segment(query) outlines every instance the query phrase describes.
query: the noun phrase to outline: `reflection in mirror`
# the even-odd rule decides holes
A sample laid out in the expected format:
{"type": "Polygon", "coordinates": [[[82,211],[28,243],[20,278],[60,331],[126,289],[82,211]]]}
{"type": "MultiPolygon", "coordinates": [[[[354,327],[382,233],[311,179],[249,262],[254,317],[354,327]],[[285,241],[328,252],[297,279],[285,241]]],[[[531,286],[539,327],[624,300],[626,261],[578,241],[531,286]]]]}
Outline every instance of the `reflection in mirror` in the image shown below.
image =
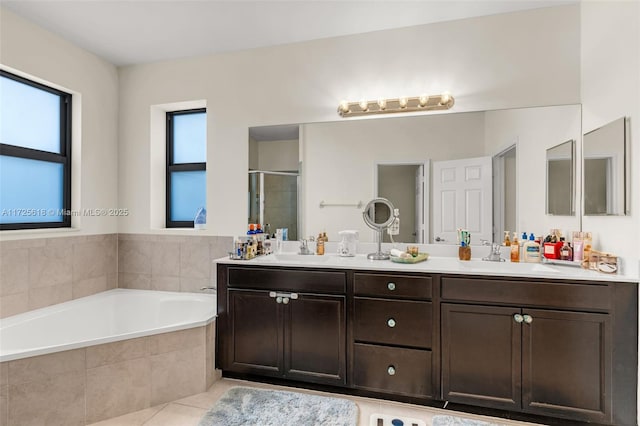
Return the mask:
{"type": "Polygon", "coordinates": [[[570,140],[546,150],[546,180],[547,184],[546,199],[547,214],[552,215],[563,215],[568,216],[574,214],[574,177],[575,173],[574,152],[574,141],[570,140]]]}
{"type": "Polygon", "coordinates": [[[584,135],[583,143],[584,197],[584,215],[626,215],[629,206],[627,200],[628,193],[627,189],[628,183],[626,177],[628,173],[628,157],[626,153],[626,139],[625,118],[621,118],[584,135]]]}
{"type": "MultiPolygon", "coordinates": [[[[431,169],[424,172],[424,241],[433,243],[440,234],[435,231],[438,207],[448,194],[435,195],[435,167],[446,162],[486,157],[503,166],[493,179],[495,201],[481,216],[490,219],[486,238],[477,232],[471,236],[501,242],[504,231],[546,232],[553,227],[569,232],[580,229],[578,206],[574,208],[577,216],[550,216],[545,214],[545,179],[540,177],[546,161],[546,149],[568,140],[577,140],[582,136],[580,104],[486,111],[386,117],[300,124],[299,139],[300,182],[298,211],[300,232],[299,237],[326,231],[330,240],[337,240],[339,231],[345,229],[358,230],[361,242],[374,242],[377,236],[362,221],[360,208],[355,208],[361,201],[379,197],[388,198],[400,211],[400,227],[414,215],[411,206],[399,207],[393,197],[396,192],[381,188],[379,166],[427,163],[431,169]],[[500,190],[500,198],[496,194],[496,187],[500,190]],[[330,204],[333,208],[322,208],[330,204]]],[[[462,215],[446,224],[454,228],[470,229],[475,225],[462,215]]],[[[415,243],[415,230],[393,237],[399,243],[415,243]]],[[[476,168],[461,170],[466,179],[487,175],[476,168]]],[[[414,179],[407,178],[402,185],[416,189],[414,179]]],[[[455,236],[438,244],[456,244],[455,236]]],[[[283,152],[272,157],[285,158],[288,151],[283,146],[283,152]]],[[[474,191],[475,200],[490,200],[474,191]]],[[[576,182],[576,192],[581,191],[581,182],[576,182]]],[[[262,165],[249,167],[264,170],[262,165]]],[[[257,162],[250,158],[250,165],[257,162]]]]}

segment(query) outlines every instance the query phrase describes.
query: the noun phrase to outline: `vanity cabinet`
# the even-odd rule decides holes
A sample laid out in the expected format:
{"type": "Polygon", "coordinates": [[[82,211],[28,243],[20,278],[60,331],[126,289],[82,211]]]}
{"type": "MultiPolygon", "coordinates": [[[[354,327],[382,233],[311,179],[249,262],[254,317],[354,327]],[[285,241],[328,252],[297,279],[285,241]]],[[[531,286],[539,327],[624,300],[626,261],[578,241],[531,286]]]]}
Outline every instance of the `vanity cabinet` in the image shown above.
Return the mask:
{"type": "Polygon", "coordinates": [[[432,277],[366,273],[354,273],[353,324],[353,384],[355,388],[415,397],[434,397],[434,385],[433,328],[432,277]]]}
{"type": "Polygon", "coordinates": [[[226,294],[227,308],[225,313],[219,314],[221,341],[226,350],[222,353],[221,366],[223,370],[239,373],[260,375],[323,384],[346,385],[346,317],[345,272],[282,271],[245,268],[229,268],[226,294]]]}
{"type": "MultiPolygon", "coordinates": [[[[611,305],[609,286],[491,280],[490,287],[505,284],[513,290],[495,293],[489,289],[475,300],[477,304],[459,303],[443,303],[441,307],[442,351],[442,389],[443,399],[454,402],[592,422],[609,423],[611,419],[612,375],[611,371],[612,339],[611,318],[608,312],[599,312],[611,305]],[[530,306],[541,301],[549,291],[553,293],[573,292],[573,298],[548,300],[545,305],[555,305],[558,309],[543,309],[530,306]],[[516,300],[521,301],[522,291],[530,294],[526,305],[509,305],[516,300]],[[497,305],[478,304],[486,298],[497,305]],[[600,293],[601,299],[590,299],[593,293],[600,293]],[[580,305],[585,311],[573,311],[575,305],[580,305]]],[[[469,292],[482,291],[482,281],[465,278],[443,278],[443,297],[466,299],[469,292]]]]}

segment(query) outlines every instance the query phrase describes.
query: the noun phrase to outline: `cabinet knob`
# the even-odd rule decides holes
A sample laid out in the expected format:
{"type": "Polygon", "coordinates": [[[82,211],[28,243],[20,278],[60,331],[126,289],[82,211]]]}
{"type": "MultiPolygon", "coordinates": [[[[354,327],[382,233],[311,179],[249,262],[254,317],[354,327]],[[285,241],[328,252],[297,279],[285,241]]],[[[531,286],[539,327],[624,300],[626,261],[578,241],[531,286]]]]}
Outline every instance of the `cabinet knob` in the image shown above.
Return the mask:
{"type": "Polygon", "coordinates": [[[387,321],[387,323],[388,327],[392,328],[396,326],[396,322],[393,318],[389,318],[387,321]]]}
{"type": "Polygon", "coordinates": [[[279,295],[276,299],[276,302],[279,303],[283,303],[283,298],[280,296],[279,295]]]}
{"type": "Polygon", "coordinates": [[[396,371],[394,366],[392,365],[390,365],[387,370],[388,375],[392,376],[396,374],[396,371]]]}
{"type": "Polygon", "coordinates": [[[389,282],[387,286],[387,287],[390,291],[394,291],[396,288],[396,284],[393,282],[389,282]]]}
{"type": "Polygon", "coordinates": [[[283,305],[284,304],[288,304],[289,303],[289,299],[288,297],[284,297],[282,300],[283,305]]]}
{"type": "Polygon", "coordinates": [[[514,317],[515,322],[520,323],[522,323],[524,321],[524,317],[520,314],[515,314],[514,317]]]}
{"type": "Polygon", "coordinates": [[[524,322],[528,324],[531,324],[533,321],[533,317],[529,315],[525,314],[523,317],[524,322]]]}

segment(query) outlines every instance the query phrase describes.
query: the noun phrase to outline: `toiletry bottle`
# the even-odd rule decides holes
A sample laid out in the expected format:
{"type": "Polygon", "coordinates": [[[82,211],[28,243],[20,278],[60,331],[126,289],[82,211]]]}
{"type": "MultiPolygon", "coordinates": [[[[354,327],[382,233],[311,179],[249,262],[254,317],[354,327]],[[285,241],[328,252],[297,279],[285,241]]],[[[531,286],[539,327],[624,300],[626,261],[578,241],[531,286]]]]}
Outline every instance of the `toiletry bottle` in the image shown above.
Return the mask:
{"type": "Polygon", "coordinates": [[[524,251],[523,253],[524,261],[530,263],[535,263],[540,261],[540,242],[535,241],[535,237],[533,233],[529,235],[529,240],[524,245],[524,251]]]}
{"type": "Polygon", "coordinates": [[[326,232],[323,232],[322,234],[322,238],[324,242],[328,242],[328,238],[326,232]]]}
{"type": "Polygon", "coordinates": [[[589,265],[592,249],[592,232],[583,232],[583,260],[582,267],[586,269],[591,267],[589,265]]]}
{"type": "Polygon", "coordinates": [[[569,246],[568,242],[564,241],[564,238],[560,238],[563,243],[563,245],[560,251],[560,259],[564,261],[568,261],[572,260],[571,257],[571,250],[569,246]]]}
{"type": "Polygon", "coordinates": [[[584,243],[582,237],[582,232],[578,231],[573,231],[573,238],[572,242],[573,246],[573,261],[582,263],[583,259],[583,255],[584,243]]]}
{"type": "Polygon", "coordinates": [[[324,243],[324,238],[322,234],[319,234],[316,240],[316,254],[319,255],[324,255],[325,248],[324,243]]]}
{"type": "Polygon", "coordinates": [[[248,227],[247,235],[254,235],[256,233],[255,228],[255,224],[249,224],[248,227]]]}
{"type": "Polygon", "coordinates": [[[519,262],[520,254],[520,247],[518,241],[517,234],[515,231],[513,234],[513,241],[510,247],[510,258],[511,262],[519,262]]]}
{"type": "Polygon", "coordinates": [[[509,236],[509,231],[504,231],[504,238],[503,245],[506,246],[510,246],[511,244],[511,242],[509,236]]]}

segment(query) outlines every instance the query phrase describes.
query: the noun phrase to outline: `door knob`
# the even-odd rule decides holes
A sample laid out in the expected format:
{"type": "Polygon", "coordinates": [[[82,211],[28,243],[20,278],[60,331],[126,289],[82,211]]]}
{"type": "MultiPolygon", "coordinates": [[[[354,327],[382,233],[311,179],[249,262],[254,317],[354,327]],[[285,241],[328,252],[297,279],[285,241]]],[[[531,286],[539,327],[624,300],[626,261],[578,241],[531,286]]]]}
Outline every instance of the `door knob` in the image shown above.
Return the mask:
{"type": "Polygon", "coordinates": [[[533,321],[533,317],[527,314],[526,313],[523,317],[524,322],[528,324],[531,324],[533,321]]]}
{"type": "Polygon", "coordinates": [[[396,326],[396,322],[393,318],[389,318],[391,319],[388,319],[387,323],[388,327],[392,328],[396,326]]]}
{"type": "Polygon", "coordinates": [[[520,314],[515,314],[514,316],[514,320],[518,323],[522,323],[524,321],[524,317],[520,314]]]}
{"type": "Polygon", "coordinates": [[[438,242],[444,242],[445,240],[445,239],[438,236],[438,237],[435,238],[435,241],[438,242]]]}

